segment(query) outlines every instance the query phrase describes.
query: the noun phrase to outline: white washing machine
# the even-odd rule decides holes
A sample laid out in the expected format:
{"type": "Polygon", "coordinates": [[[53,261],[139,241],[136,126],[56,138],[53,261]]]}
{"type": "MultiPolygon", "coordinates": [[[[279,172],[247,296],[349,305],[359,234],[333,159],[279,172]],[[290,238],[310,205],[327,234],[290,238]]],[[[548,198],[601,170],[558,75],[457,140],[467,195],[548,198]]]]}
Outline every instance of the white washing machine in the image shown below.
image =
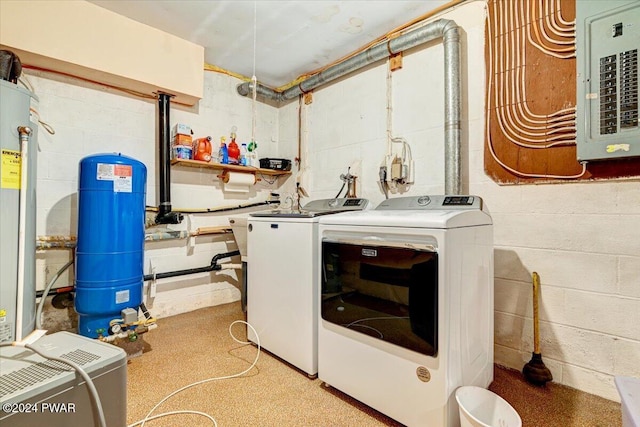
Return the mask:
{"type": "Polygon", "coordinates": [[[422,196],[390,199],[381,203],[376,209],[320,218],[318,249],[323,265],[319,272],[318,376],[323,381],[407,426],[452,427],[460,425],[454,393],[462,385],[488,387],[493,379],[493,233],[491,216],[483,209],[481,198],[474,196],[422,196]]]}
{"type": "MultiPolygon", "coordinates": [[[[247,320],[255,329],[263,348],[313,377],[317,376],[317,338],[318,278],[319,262],[317,236],[319,218],[326,215],[365,209],[368,204],[368,200],[357,198],[318,199],[308,203],[299,211],[281,211],[277,210],[250,214],[247,227],[247,277],[247,320]]],[[[257,339],[253,331],[248,330],[249,341],[257,343],[257,339]]]]}

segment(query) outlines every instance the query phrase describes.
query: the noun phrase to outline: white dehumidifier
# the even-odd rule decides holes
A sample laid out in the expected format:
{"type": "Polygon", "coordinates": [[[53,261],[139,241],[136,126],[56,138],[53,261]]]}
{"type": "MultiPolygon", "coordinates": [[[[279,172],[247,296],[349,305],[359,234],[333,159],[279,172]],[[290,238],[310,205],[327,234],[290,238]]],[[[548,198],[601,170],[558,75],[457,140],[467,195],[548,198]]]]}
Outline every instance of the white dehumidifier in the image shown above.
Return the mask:
{"type": "MultiPolygon", "coordinates": [[[[60,362],[46,359],[24,347],[9,346],[0,348],[0,426],[29,427],[38,426],[59,427],[78,426],[87,427],[96,425],[94,411],[88,389],[83,379],[71,367],[60,362]]],[[[101,401],[106,421],[109,427],[126,427],[126,354],[124,350],[116,346],[67,332],[58,332],[53,334],[44,336],[31,345],[47,355],[69,360],[81,366],[93,381],[101,401]]]]}

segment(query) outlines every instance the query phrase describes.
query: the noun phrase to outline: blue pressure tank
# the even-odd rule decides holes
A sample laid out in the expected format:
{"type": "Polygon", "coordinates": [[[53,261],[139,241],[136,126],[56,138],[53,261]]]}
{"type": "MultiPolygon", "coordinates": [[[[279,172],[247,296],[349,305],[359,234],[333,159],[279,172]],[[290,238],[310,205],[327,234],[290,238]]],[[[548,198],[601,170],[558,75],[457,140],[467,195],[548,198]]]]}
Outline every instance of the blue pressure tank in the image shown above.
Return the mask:
{"type": "Polygon", "coordinates": [[[121,318],[121,310],[127,308],[137,310],[142,301],[145,224],[146,168],[144,164],[136,160],[120,154],[99,154],[86,157],[81,160],[79,168],[78,201],[78,225],[75,264],[75,309],[79,316],[78,330],[80,334],[92,338],[108,334],[110,320],[121,318]]]}

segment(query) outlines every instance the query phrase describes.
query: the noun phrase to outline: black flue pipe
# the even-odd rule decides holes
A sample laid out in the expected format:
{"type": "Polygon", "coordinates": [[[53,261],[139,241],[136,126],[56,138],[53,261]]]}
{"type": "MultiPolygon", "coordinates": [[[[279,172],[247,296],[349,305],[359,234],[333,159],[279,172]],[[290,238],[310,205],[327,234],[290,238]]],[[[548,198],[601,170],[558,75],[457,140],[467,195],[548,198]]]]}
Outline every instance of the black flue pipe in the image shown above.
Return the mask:
{"type": "Polygon", "coordinates": [[[159,170],[160,186],[160,192],[159,215],[165,215],[171,211],[170,176],[170,96],[160,92],[158,96],[159,118],[159,148],[160,166],[159,170]]]}
{"type": "Polygon", "coordinates": [[[158,213],[155,220],[156,224],[176,224],[181,222],[183,218],[182,214],[172,211],[171,201],[170,154],[171,141],[170,140],[170,95],[159,91],[158,96],[159,118],[158,116],[159,166],[159,198],[158,213]]]}
{"type": "Polygon", "coordinates": [[[240,255],[240,250],[230,252],[218,254],[214,256],[211,260],[210,265],[204,267],[180,270],[176,271],[153,274],[145,275],[144,277],[144,281],[149,281],[153,280],[180,276],[199,273],[221,270],[221,266],[217,264],[219,260],[233,256],[240,255]]]}

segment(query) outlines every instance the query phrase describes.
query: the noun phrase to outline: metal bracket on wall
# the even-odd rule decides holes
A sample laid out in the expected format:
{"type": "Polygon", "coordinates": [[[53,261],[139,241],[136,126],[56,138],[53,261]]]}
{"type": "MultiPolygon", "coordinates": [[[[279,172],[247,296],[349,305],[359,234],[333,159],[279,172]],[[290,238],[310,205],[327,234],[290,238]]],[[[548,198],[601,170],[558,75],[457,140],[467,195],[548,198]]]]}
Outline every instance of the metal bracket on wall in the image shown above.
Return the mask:
{"type": "Polygon", "coordinates": [[[395,71],[402,68],[403,64],[403,54],[404,53],[400,52],[399,53],[391,55],[389,59],[389,63],[390,71],[395,71]]]}

